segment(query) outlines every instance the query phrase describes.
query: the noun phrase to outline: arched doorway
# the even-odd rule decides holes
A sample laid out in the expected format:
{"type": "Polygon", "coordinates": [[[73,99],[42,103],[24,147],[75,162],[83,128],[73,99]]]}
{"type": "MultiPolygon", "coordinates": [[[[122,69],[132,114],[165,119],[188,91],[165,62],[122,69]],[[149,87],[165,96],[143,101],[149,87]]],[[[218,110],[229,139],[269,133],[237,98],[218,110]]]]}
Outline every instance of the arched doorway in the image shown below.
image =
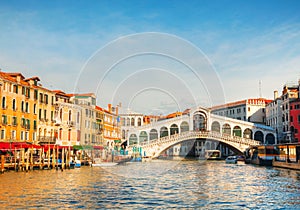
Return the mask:
{"type": "Polygon", "coordinates": [[[129,145],[133,145],[138,143],[138,139],[136,134],[131,134],[129,138],[129,145]]]}
{"type": "Polygon", "coordinates": [[[235,126],[233,129],[233,136],[237,136],[241,137],[242,135],[242,131],[240,127],[239,126],[235,126]]]}
{"type": "Polygon", "coordinates": [[[198,131],[203,131],[207,130],[206,128],[207,122],[206,118],[204,114],[205,113],[200,112],[196,112],[193,116],[193,130],[198,131]]]}
{"type": "Polygon", "coordinates": [[[252,139],[252,130],[248,128],[247,127],[244,131],[243,136],[243,138],[252,139]]]}
{"type": "Polygon", "coordinates": [[[160,130],[160,138],[167,136],[168,136],[168,128],[166,127],[162,127],[160,130]]]}
{"type": "Polygon", "coordinates": [[[153,140],[158,139],[158,133],[156,129],[151,129],[150,132],[150,141],[153,140]]]}
{"type": "Polygon", "coordinates": [[[184,132],[189,131],[189,124],[185,121],[181,123],[180,128],[180,132],[184,132]]]}
{"type": "Polygon", "coordinates": [[[255,140],[259,141],[263,143],[264,136],[262,132],[260,131],[256,131],[254,135],[254,140],[255,140]]]}
{"type": "Polygon", "coordinates": [[[178,134],[179,133],[179,129],[177,125],[176,124],[172,124],[170,128],[170,135],[178,134]]]}
{"type": "Polygon", "coordinates": [[[215,120],[212,124],[211,129],[212,131],[220,133],[220,123],[216,121],[215,120]]]}
{"type": "Polygon", "coordinates": [[[148,135],[146,131],[141,131],[139,136],[139,140],[140,144],[142,142],[147,142],[148,140],[148,135]]]}
{"type": "Polygon", "coordinates": [[[226,125],[225,123],[222,127],[222,134],[231,135],[231,129],[230,125],[226,123],[226,125]]]}
{"type": "Polygon", "coordinates": [[[272,134],[270,133],[266,135],[266,144],[275,144],[275,136],[272,134]]]}

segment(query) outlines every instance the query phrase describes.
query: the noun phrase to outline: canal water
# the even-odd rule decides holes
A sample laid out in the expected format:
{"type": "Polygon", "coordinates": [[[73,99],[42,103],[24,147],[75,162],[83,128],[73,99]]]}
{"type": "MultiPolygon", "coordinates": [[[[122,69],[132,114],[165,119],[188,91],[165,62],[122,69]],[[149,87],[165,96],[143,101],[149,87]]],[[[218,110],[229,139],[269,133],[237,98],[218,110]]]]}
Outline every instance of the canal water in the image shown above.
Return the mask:
{"type": "Polygon", "coordinates": [[[1,182],[0,195],[0,209],[48,208],[57,209],[61,208],[68,209],[84,208],[91,209],[148,209],[159,208],[168,209],[172,208],[209,209],[300,209],[300,172],[291,170],[266,167],[261,167],[239,163],[235,165],[227,164],[223,161],[175,161],[157,160],[152,162],[140,163],[130,163],[107,168],[85,166],[78,169],[72,169],[63,171],[49,170],[39,170],[27,172],[6,172],[0,175],[1,182]]]}

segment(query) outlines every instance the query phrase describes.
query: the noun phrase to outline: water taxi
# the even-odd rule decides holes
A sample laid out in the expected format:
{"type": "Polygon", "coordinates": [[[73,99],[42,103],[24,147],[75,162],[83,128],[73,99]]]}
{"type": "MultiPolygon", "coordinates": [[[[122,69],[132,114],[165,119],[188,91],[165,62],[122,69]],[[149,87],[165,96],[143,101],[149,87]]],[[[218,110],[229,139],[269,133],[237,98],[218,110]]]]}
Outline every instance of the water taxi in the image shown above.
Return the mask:
{"type": "Polygon", "coordinates": [[[258,165],[263,166],[272,166],[273,160],[277,155],[277,151],[274,145],[257,145],[259,146],[254,146],[247,149],[245,153],[245,163],[249,163],[258,165]]]}
{"type": "Polygon", "coordinates": [[[205,159],[208,160],[221,160],[221,151],[219,150],[206,150],[205,153],[205,159]]]}
{"type": "Polygon", "coordinates": [[[237,164],[238,159],[237,156],[229,156],[225,159],[225,163],[232,164],[237,164]]]}

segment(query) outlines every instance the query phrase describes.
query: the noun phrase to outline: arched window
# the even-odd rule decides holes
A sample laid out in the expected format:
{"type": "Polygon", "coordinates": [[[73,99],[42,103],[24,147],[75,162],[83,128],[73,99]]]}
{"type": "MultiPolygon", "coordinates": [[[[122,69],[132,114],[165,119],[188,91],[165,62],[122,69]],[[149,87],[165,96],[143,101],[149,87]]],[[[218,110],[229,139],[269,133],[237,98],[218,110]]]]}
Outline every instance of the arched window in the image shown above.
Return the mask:
{"type": "Polygon", "coordinates": [[[220,133],[220,123],[216,121],[215,120],[212,124],[211,129],[212,131],[220,133]]]}
{"type": "Polygon", "coordinates": [[[252,130],[248,128],[247,128],[244,130],[243,137],[248,139],[252,139],[252,130]]]}
{"type": "Polygon", "coordinates": [[[233,136],[237,136],[241,137],[242,136],[242,132],[240,127],[239,126],[235,126],[233,129],[233,136]]]}
{"type": "Polygon", "coordinates": [[[141,131],[139,136],[139,140],[140,144],[142,142],[147,142],[148,140],[148,135],[146,131],[141,131]]]}
{"type": "Polygon", "coordinates": [[[180,126],[180,132],[184,132],[189,131],[189,124],[185,121],[183,121],[180,126]]]}
{"type": "Polygon", "coordinates": [[[160,130],[160,138],[170,135],[168,133],[168,131],[167,127],[162,127],[160,130]]]}
{"type": "Polygon", "coordinates": [[[254,140],[255,140],[259,141],[263,143],[264,136],[262,132],[260,131],[256,131],[254,135],[254,140]]]}
{"type": "Polygon", "coordinates": [[[224,134],[231,135],[231,129],[230,125],[226,123],[226,125],[225,123],[222,127],[222,133],[224,134]]]}
{"type": "Polygon", "coordinates": [[[158,139],[158,133],[156,129],[151,129],[150,132],[150,141],[153,140],[158,139]]]}
{"type": "Polygon", "coordinates": [[[206,130],[206,117],[200,112],[196,112],[198,113],[194,114],[193,118],[194,130],[198,131],[202,131],[206,130]]]}
{"type": "Polygon", "coordinates": [[[138,126],[141,126],[142,124],[141,118],[138,118],[138,126]]]}
{"type": "Polygon", "coordinates": [[[179,129],[177,125],[176,124],[172,124],[170,128],[170,135],[178,134],[179,133],[179,129]]]}

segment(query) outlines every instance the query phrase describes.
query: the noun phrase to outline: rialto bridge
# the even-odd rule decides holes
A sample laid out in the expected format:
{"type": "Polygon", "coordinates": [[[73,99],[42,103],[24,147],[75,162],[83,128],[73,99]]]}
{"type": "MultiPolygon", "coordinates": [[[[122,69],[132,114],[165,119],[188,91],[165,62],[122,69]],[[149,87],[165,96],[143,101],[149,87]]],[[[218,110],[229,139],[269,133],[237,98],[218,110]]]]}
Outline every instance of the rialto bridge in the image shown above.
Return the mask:
{"type": "Polygon", "coordinates": [[[211,114],[209,110],[204,108],[199,107],[191,110],[186,114],[169,119],[161,120],[144,125],[131,128],[127,134],[127,142],[129,154],[132,153],[132,148],[137,147],[142,148],[143,153],[154,158],[159,156],[163,152],[175,145],[190,140],[202,139],[211,140],[215,142],[219,142],[241,153],[242,153],[250,146],[262,144],[276,144],[276,134],[274,129],[267,126],[220,116],[211,114]]]}

